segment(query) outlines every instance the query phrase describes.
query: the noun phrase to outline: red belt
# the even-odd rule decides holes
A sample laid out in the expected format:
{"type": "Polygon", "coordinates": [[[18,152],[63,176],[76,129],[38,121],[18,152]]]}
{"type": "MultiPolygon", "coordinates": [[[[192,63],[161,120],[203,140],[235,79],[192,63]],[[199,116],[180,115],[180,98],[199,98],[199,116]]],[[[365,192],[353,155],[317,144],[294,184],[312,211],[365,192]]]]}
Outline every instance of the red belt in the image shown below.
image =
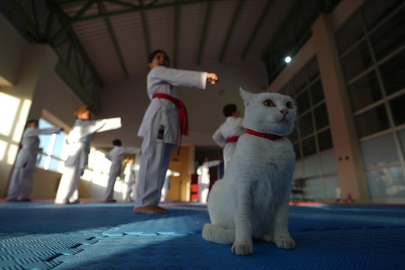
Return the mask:
{"type": "Polygon", "coordinates": [[[187,114],[186,108],[181,100],[175,98],[167,94],[159,93],[153,95],[153,98],[159,98],[166,99],[170,101],[175,104],[176,107],[179,111],[179,124],[181,135],[183,135],[187,136],[189,131],[188,119],[187,114]]]}
{"type": "Polygon", "coordinates": [[[226,141],[226,143],[230,143],[237,142],[239,138],[239,136],[232,136],[234,137],[229,137],[226,141]]]}

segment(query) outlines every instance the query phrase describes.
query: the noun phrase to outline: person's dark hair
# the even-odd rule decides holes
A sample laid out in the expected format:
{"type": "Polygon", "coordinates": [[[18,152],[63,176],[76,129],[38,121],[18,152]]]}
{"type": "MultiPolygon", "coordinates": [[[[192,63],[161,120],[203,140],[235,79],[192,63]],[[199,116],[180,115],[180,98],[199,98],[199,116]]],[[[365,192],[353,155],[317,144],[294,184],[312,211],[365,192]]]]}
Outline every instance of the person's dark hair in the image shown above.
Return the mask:
{"type": "Polygon", "coordinates": [[[78,117],[78,115],[91,110],[86,106],[83,106],[76,108],[73,114],[77,119],[78,117]]]}
{"type": "Polygon", "coordinates": [[[112,142],[114,146],[121,146],[122,144],[121,140],[117,139],[116,139],[112,142]]]}
{"type": "Polygon", "coordinates": [[[154,51],[150,54],[148,60],[150,64],[158,53],[163,53],[165,56],[169,64],[170,64],[170,61],[168,55],[165,51],[161,50],[156,50],[154,51]]]}
{"type": "Polygon", "coordinates": [[[223,111],[224,116],[227,117],[232,116],[232,113],[236,112],[237,108],[238,107],[234,104],[226,104],[228,105],[224,106],[223,111]]]}
{"type": "Polygon", "coordinates": [[[206,158],[209,158],[205,155],[202,155],[200,158],[199,162],[199,166],[200,166],[204,163],[206,158]]]}
{"type": "Polygon", "coordinates": [[[32,119],[30,121],[29,119],[26,123],[26,127],[27,126],[31,124],[34,123],[38,126],[39,124],[39,120],[37,119],[32,119]]]}

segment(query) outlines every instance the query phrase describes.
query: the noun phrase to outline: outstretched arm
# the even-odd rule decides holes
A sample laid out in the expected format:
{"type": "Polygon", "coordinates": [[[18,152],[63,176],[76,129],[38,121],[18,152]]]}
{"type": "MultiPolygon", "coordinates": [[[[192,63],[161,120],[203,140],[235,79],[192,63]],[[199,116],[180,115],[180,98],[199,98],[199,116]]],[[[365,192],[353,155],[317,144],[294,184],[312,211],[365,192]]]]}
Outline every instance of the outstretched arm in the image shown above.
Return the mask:
{"type": "Polygon", "coordinates": [[[24,135],[22,136],[27,137],[34,137],[43,134],[51,134],[58,133],[63,130],[63,129],[59,127],[54,127],[56,128],[40,129],[27,129],[24,135]]]}
{"type": "Polygon", "coordinates": [[[215,84],[218,80],[217,75],[213,73],[201,72],[184,70],[162,67],[159,66],[152,69],[148,76],[148,85],[151,86],[158,83],[165,82],[171,85],[176,86],[197,88],[201,89],[205,89],[207,80],[213,84],[215,84]]]}
{"type": "Polygon", "coordinates": [[[226,143],[226,141],[222,134],[220,130],[218,129],[214,134],[212,138],[213,138],[213,139],[220,147],[224,148],[226,143]]]}
{"type": "Polygon", "coordinates": [[[89,127],[89,132],[90,134],[94,133],[98,133],[106,131],[111,130],[117,129],[121,127],[121,118],[119,117],[115,118],[111,118],[107,119],[95,120],[91,121],[91,125],[89,127]]]}
{"type": "Polygon", "coordinates": [[[140,148],[136,147],[123,147],[125,154],[140,154],[141,150],[140,148]]]}
{"type": "Polygon", "coordinates": [[[217,166],[223,161],[219,160],[215,160],[213,161],[209,161],[204,163],[204,166],[208,167],[212,167],[217,166]]]}

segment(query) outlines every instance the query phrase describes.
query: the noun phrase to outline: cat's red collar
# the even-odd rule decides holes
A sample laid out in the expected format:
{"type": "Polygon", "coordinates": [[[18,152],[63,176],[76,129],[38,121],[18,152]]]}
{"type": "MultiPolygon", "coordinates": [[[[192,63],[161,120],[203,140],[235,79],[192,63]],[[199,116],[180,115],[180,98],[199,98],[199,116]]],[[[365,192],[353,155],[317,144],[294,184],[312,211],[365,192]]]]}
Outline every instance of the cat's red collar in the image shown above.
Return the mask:
{"type": "Polygon", "coordinates": [[[282,138],[283,138],[283,136],[279,136],[279,135],[263,133],[254,131],[255,130],[247,129],[247,134],[248,134],[259,137],[271,140],[278,140],[282,138]]]}

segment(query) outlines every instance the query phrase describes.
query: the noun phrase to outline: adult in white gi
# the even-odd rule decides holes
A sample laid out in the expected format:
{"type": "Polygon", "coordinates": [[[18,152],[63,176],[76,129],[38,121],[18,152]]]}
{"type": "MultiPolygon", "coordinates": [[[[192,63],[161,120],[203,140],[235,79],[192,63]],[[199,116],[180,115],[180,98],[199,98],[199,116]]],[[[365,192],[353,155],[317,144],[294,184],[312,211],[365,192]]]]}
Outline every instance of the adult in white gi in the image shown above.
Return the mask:
{"type": "Polygon", "coordinates": [[[27,122],[25,131],[24,131],[21,143],[22,147],[18,153],[10,181],[6,201],[29,201],[29,197],[32,190],[32,186],[33,178],[36,167],[38,150],[40,143],[39,135],[44,134],[51,134],[58,133],[63,129],[59,127],[44,129],[38,129],[38,120],[31,120],[27,122]]]}
{"type": "Polygon", "coordinates": [[[197,169],[198,178],[199,192],[198,190],[199,196],[199,202],[204,203],[206,203],[208,198],[209,189],[210,183],[210,179],[209,168],[211,167],[218,166],[222,161],[218,160],[212,161],[208,161],[208,158],[205,157],[203,164],[197,169]]]}
{"type": "Polygon", "coordinates": [[[166,175],[164,183],[162,188],[160,201],[162,202],[166,200],[167,194],[170,187],[171,180],[171,176],[176,176],[174,177],[180,176],[180,173],[178,172],[173,171],[169,169],[168,169],[166,173],[166,175]]]}
{"type": "Polygon", "coordinates": [[[80,177],[83,173],[88,161],[88,156],[90,149],[90,144],[91,134],[116,129],[121,127],[121,118],[116,118],[97,120],[90,120],[90,110],[86,107],[81,107],[76,110],[75,114],[77,118],[65,142],[69,145],[69,155],[65,162],[65,169],[59,184],[55,201],[56,204],[66,204],[73,203],[78,200],[78,188],[80,181],[80,177]]]}
{"type": "Polygon", "coordinates": [[[122,162],[125,156],[131,154],[140,154],[140,148],[132,147],[123,147],[120,140],[117,139],[113,141],[114,148],[106,155],[106,158],[112,162],[110,168],[109,176],[105,195],[103,201],[108,203],[117,202],[113,198],[115,181],[117,177],[121,175],[122,169],[122,162]]]}
{"type": "Polygon", "coordinates": [[[149,58],[149,68],[151,69],[147,77],[147,92],[151,102],[145,114],[138,133],[139,137],[143,138],[142,149],[142,154],[140,160],[139,180],[137,184],[136,191],[135,205],[133,212],[137,213],[152,214],[164,214],[168,210],[158,207],[162,188],[169,164],[172,148],[179,145],[182,135],[188,135],[188,124],[186,120],[185,108],[182,102],[176,98],[177,94],[173,86],[191,87],[204,89],[206,85],[206,79],[214,85],[219,78],[213,73],[199,72],[179,70],[168,68],[169,64],[169,60],[165,52],[159,50],[152,53],[149,58]]]}
{"type": "Polygon", "coordinates": [[[240,135],[244,134],[246,132],[243,126],[243,118],[239,117],[240,115],[236,105],[234,104],[229,104],[223,107],[223,112],[226,118],[226,120],[219,128],[214,134],[212,138],[219,146],[223,148],[224,164],[225,169],[227,165],[231,159],[235,151],[236,147],[237,141],[240,135]]]}

